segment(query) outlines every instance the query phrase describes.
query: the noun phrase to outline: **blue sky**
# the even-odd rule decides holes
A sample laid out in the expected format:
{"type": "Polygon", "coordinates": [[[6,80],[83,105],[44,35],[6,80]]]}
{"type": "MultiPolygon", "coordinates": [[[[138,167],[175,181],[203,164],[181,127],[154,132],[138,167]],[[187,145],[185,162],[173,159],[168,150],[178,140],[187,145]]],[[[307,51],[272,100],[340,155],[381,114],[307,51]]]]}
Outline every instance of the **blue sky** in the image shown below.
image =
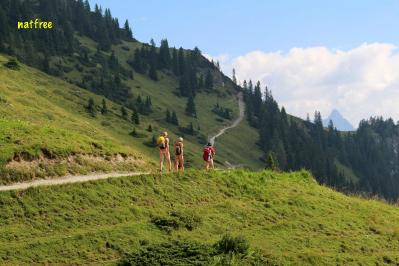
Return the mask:
{"type": "Polygon", "coordinates": [[[399,43],[399,0],[317,0],[280,0],[276,1],[256,0],[218,0],[214,1],[172,0],[121,1],[111,0],[91,0],[92,8],[96,2],[104,8],[108,7],[122,24],[126,18],[130,20],[134,36],[141,41],[148,42],[152,37],[158,43],[163,38],[167,38],[171,46],[190,48],[197,46],[208,56],[220,61],[223,71],[229,75],[234,67],[239,80],[250,79],[255,81],[259,80],[271,89],[279,104],[284,106],[289,113],[305,118],[307,113],[313,114],[315,110],[321,111],[323,117],[327,117],[333,109],[337,109],[356,126],[361,119],[376,116],[391,117],[399,121],[399,56],[397,47],[399,43]]]}
{"type": "MultiPolygon", "coordinates": [[[[111,8],[113,15],[118,17],[121,21],[128,18],[132,25],[135,36],[142,41],[149,41],[152,37],[157,41],[166,36],[172,45],[190,48],[197,46],[206,53],[215,55],[225,53],[235,56],[254,50],[271,51],[281,50],[285,51],[293,47],[326,46],[331,48],[346,49],[352,48],[364,42],[380,42],[399,43],[398,29],[399,21],[399,1],[395,0],[350,0],[331,1],[301,0],[285,0],[273,1],[251,0],[184,1],[170,0],[125,1],[105,0],[95,0],[99,5],[111,8]]],[[[91,1],[92,5],[96,2],[91,1]]]]}

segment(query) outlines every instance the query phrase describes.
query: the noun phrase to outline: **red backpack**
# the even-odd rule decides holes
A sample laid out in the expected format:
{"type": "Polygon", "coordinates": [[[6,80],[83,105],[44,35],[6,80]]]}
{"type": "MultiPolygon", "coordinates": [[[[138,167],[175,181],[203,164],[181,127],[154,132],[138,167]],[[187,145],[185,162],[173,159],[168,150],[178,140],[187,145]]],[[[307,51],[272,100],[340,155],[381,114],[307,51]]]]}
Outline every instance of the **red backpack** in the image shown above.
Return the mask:
{"type": "Polygon", "coordinates": [[[204,161],[208,161],[212,158],[213,152],[213,148],[209,146],[208,146],[204,148],[203,153],[203,157],[204,161]]]}

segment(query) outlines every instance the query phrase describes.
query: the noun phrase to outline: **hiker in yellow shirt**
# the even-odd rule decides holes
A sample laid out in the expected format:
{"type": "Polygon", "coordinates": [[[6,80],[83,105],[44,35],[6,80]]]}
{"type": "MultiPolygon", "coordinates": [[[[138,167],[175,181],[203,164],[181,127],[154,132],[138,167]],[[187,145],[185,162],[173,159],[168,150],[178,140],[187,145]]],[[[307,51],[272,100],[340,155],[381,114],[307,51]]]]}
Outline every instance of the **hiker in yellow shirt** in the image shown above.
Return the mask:
{"type": "Polygon", "coordinates": [[[171,172],[171,162],[169,146],[169,142],[168,133],[164,131],[158,139],[157,143],[159,148],[160,156],[160,172],[162,175],[163,169],[163,164],[165,159],[167,159],[169,172],[171,172]]]}

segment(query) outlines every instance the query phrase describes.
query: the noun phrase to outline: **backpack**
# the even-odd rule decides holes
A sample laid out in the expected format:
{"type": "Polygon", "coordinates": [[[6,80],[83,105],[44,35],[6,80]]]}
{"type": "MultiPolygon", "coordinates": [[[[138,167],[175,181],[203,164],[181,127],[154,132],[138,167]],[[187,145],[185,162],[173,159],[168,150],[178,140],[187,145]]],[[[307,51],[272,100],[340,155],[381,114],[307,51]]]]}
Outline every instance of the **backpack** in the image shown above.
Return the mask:
{"type": "Polygon", "coordinates": [[[160,149],[165,149],[166,147],[166,142],[165,137],[161,136],[160,136],[157,141],[157,144],[160,149]]]}
{"type": "Polygon", "coordinates": [[[210,147],[205,147],[203,151],[203,157],[204,161],[209,161],[212,157],[212,148],[210,147]]]}
{"type": "Polygon", "coordinates": [[[182,153],[182,149],[180,144],[177,144],[175,148],[175,155],[181,155],[182,153]]]}

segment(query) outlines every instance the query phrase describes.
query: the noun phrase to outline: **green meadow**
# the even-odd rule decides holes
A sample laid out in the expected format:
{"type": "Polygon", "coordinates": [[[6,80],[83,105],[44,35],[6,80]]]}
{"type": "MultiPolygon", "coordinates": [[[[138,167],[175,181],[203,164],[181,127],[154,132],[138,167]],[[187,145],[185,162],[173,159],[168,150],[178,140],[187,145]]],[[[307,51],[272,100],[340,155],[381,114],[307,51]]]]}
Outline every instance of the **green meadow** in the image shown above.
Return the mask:
{"type": "MultiPolygon", "coordinates": [[[[211,172],[190,171],[180,176],[173,175],[155,176],[151,175],[110,179],[93,182],[58,186],[33,188],[23,191],[1,192],[0,197],[0,260],[2,264],[100,264],[115,265],[133,254],[137,257],[148,247],[159,247],[168,243],[191,243],[211,247],[226,235],[243,236],[249,245],[249,253],[235,259],[231,265],[256,265],[256,263],[275,265],[380,265],[386,263],[399,264],[399,211],[397,207],[375,200],[347,196],[317,184],[309,172],[280,173],[267,171],[261,172],[250,172],[239,170],[211,172]]],[[[188,254],[182,253],[176,260],[183,259],[188,254]]],[[[156,256],[150,252],[148,256],[156,256]]]]}

